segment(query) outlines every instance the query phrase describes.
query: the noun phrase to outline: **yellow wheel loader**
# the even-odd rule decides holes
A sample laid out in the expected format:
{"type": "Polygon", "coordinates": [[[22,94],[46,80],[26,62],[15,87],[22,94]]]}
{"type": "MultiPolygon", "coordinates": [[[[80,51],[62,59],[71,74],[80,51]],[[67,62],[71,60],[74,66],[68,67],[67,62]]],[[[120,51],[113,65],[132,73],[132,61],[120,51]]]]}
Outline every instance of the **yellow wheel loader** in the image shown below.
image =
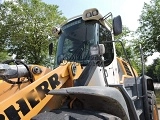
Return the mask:
{"type": "MultiPolygon", "coordinates": [[[[56,67],[52,70],[52,69],[37,65],[27,64],[19,60],[8,60],[0,64],[0,120],[45,120],[159,120],[158,113],[154,91],[153,80],[142,72],[141,76],[138,75],[136,71],[131,65],[129,60],[126,56],[126,61],[116,56],[115,42],[119,41],[114,40],[114,36],[121,34],[122,30],[122,22],[120,16],[113,18],[111,12],[103,17],[96,8],[85,10],[82,15],[74,17],[68,20],[59,27],[54,27],[52,31],[55,36],[58,37],[58,43],[55,62],[56,67]]],[[[52,45],[50,45],[50,55],[52,52],[52,45]]]]}

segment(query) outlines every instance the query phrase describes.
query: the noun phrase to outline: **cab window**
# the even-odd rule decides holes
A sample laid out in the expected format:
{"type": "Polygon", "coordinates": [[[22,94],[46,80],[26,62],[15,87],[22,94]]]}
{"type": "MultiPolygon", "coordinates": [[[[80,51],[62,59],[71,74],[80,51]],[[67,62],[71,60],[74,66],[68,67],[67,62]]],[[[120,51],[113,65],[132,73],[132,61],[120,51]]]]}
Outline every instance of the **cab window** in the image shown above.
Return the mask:
{"type": "Polygon", "coordinates": [[[105,60],[104,62],[105,66],[111,64],[112,60],[113,62],[114,54],[113,46],[112,39],[112,35],[110,31],[105,27],[102,25],[100,25],[99,28],[99,42],[100,44],[104,44],[105,48],[105,54],[103,55],[105,60]],[[105,41],[109,41],[111,42],[108,42],[105,41]]]}

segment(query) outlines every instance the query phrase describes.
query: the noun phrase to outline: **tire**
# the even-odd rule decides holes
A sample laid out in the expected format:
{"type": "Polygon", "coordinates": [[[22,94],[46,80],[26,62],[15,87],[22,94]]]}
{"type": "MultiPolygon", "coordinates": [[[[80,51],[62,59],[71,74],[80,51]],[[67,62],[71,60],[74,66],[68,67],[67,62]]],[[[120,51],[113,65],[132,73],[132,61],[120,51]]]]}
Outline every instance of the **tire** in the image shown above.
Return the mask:
{"type": "Polygon", "coordinates": [[[120,118],[110,114],[104,113],[103,113],[96,111],[81,110],[65,109],[57,109],[59,110],[54,110],[50,112],[47,112],[41,113],[32,118],[31,120],[121,120],[120,118]]]}
{"type": "Polygon", "coordinates": [[[155,97],[154,91],[147,91],[148,97],[149,110],[149,114],[150,118],[149,120],[159,120],[158,111],[157,105],[156,102],[156,95],[155,97]]]}

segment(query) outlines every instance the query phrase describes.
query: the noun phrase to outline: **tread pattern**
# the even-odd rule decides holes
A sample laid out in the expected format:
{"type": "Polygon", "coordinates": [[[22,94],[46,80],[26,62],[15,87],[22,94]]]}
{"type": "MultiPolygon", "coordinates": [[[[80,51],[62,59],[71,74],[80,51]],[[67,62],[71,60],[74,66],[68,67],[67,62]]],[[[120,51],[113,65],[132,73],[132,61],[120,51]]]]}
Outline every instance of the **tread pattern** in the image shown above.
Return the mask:
{"type": "Polygon", "coordinates": [[[150,116],[149,120],[154,120],[153,115],[154,110],[154,106],[158,106],[156,104],[156,97],[154,93],[154,91],[147,91],[148,97],[149,111],[149,116],[150,116]]]}
{"type": "Polygon", "coordinates": [[[101,113],[100,111],[100,113],[96,111],[78,110],[68,109],[60,109],[58,110],[54,110],[50,112],[47,112],[41,113],[31,119],[32,120],[121,120],[120,118],[110,114],[105,113],[101,113]]]}

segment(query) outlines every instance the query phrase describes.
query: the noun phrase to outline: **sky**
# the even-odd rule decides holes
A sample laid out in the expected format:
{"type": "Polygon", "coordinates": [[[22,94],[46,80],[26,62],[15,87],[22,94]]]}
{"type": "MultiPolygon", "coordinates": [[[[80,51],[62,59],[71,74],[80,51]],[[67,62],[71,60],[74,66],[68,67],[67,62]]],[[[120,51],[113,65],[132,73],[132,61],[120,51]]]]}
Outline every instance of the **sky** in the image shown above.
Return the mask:
{"type": "Polygon", "coordinates": [[[113,16],[116,17],[117,15],[121,15],[122,19],[122,21],[123,25],[124,25],[130,29],[130,30],[135,31],[139,25],[138,19],[141,14],[141,12],[143,8],[144,2],[148,3],[151,1],[149,0],[41,0],[44,2],[48,4],[54,4],[59,6],[59,11],[62,11],[63,15],[68,18],[70,18],[74,16],[82,14],[85,9],[93,8],[97,8],[103,16],[110,12],[112,12],[113,16]]]}

